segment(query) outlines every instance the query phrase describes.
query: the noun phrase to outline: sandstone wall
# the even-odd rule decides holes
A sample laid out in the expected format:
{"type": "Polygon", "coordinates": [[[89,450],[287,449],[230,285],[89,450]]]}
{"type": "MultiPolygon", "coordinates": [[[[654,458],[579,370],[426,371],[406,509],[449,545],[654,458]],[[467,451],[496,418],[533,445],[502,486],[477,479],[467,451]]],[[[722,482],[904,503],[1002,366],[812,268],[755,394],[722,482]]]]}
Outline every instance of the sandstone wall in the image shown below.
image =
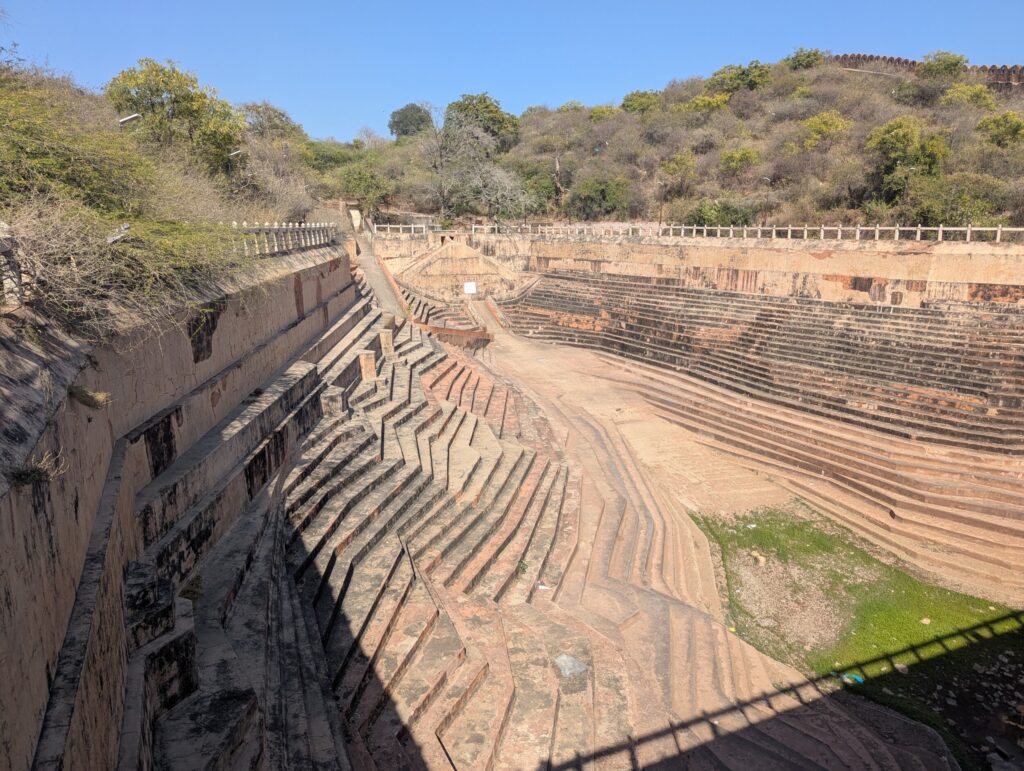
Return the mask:
{"type": "Polygon", "coordinates": [[[438,246],[441,238],[464,239],[467,244],[507,264],[532,271],[569,270],[684,279],[688,286],[728,291],[917,307],[926,301],[1024,302],[1021,278],[1024,273],[1024,245],[986,242],[949,242],[756,239],[750,238],[581,238],[461,233],[443,236],[431,233],[424,235],[378,235],[374,241],[375,253],[384,259],[405,261],[438,246]]]}
{"type": "Polygon", "coordinates": [[[124,339],[91,352],[90,364],[79,375],[74,384],[111,394],[110,405],[96,410],[66,398],[48,423],[33,452],[34,459],[49,451],[59,456],[65,472],[53,480],[10,489],[0,500],[0,676],[17,687],[0,689],[0,767],[26,768],[35,756],[38,766],[110,767],[116,756],[127,654],[122,593],[123,569],[140,552],[141,539],[134,511],[135,495],[140,489],[336,319],[354,299],[348,257],[340,249],[326,248],[268,260],[266,273],[236,293],[215,300],[177,329],[147,341],[124,339]]]}

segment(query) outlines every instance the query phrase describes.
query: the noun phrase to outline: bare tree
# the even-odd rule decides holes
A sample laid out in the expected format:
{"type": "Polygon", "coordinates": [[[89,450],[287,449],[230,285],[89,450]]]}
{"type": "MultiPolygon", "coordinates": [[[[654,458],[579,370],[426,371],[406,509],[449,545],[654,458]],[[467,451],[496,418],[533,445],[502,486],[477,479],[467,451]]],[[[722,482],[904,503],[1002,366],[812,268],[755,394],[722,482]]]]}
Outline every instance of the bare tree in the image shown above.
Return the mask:
{"type": "Polygon", "coordinates": [[[422,133],[421,154],[431,174],[430,186],[442,219],[472,204],[473,183],[481,178],[482,168],[490,163],[490,156],[496,145],[495,140],[476,124],[458,115],[451,115],[444,123],[435,125],[422,133]]]}

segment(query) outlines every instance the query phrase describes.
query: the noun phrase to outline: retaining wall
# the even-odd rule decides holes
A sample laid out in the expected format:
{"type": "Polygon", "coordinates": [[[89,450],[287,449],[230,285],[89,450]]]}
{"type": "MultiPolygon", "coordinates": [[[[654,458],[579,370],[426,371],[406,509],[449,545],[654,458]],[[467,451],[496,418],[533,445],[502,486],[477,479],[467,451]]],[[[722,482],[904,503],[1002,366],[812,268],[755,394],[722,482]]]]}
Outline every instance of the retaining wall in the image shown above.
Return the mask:
{"type": "Polygon", "coordinates": [[[52,480],[9,489],[0,502],[0,680],[13,686],[0,689],[0,768],[27,768],[34,760],[39,767],[101,768],[115,765],[127,658],[122,587],[124,566],[141,552],[141,533],[134,512],[135,494],[289,360],[297,356],[355,300],[347,254],[329,246],[268,260],[259,279],[231,294],[216,299],[177,327],[154,339],[120,339],[90,352],[90,364],[78,375],[74,385],[110,394],[110,404],[95,410],[67,397],[49,421],[30,456],[37,459],[48,451],[61,458],[62,473],[52,480]]]}
{"type": "MultiPolygon", "coordinates": [[[[801,296],[836,301],[874,303],[917,308],[926,301],[998,302],[1017,303],[1024,301],[1020,276],[1024,275],[1024,244],[946,242],[818,240],[665,237],[656,239],[632,238],[558,237],[464,233],[444,238],[464,238],[470,246],[507,263],[520,259],[531,271],[571,270],[684,279],[686,286],[781,296],[801,296]]],[[[378,235],[374,241],[375,252],[384,259],[407,258],[437,246],[442,235],[378,235]]]]}

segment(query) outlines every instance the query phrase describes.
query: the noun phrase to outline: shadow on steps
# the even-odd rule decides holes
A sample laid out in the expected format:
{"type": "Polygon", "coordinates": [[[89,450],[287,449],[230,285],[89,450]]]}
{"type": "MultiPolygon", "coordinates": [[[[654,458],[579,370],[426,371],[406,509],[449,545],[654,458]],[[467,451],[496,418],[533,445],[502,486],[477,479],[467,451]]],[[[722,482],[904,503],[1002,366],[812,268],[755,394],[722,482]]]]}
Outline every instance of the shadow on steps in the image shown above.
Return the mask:
{"type": "Polygon", "coordinates": [[[783,744],[769,740],[772,735],[793,735],[786,720],[812,701],[828,700],[828,708],[847,712],[891,739],[892,768],[951,769],[942,740],[963,769],[1024,768],[1024,612],[1016,612],[903,649],[892,651],[826,676],[811,678],[713,712],[672,723],[661,729],[560,762],[545,763],[540,768],[556,771],[590,768],[804,768],[817,753],[816,767],[832,768],[842,765],[840,758],[830,755],[827,744],[821,744],[815,753],[813,745],[821,740],[808,736],[800,755],[787,757],[783,744]],[[654,761],[641,761],[651,747],[673,742],[679,751],[654,761]],[[895,725],[892,713],[877,705],[887,705],[914,719],[895,725]]]}

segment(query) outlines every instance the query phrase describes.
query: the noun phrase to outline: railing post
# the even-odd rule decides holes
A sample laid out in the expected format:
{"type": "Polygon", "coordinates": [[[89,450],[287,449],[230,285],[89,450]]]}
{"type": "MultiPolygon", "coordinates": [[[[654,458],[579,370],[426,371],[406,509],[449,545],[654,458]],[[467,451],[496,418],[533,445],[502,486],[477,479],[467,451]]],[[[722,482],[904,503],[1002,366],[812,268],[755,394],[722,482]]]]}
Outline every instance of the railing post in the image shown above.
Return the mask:
{"type": "Polygon", "coordinates": [[[855,235],[855,240],[859,241],[860,239],[861,241],[861,227],[859,224],[856,226],[855,235]]]}
{"type": "Polygon", "coordinates": [[[995,239],[997,243],[1001,242],[1002,230],[1002,226],[1001,224],[997,226],[996,233],[996,239],[995,239]]]}
{"type": "Polygon", "coordinates": [[[825,227],[823,223],[820,228],[820,233],[819,237],[821,241],[825,239],[825,227]]]}
{"type": "Polygon", "coordinates": [[[874,237],[874,241],[878,241],[880,237],[880,224],[876,222],[874,237]]]}
{"type": "Polygon", "coordinates": [[[916,241],[921,241],[922,235],[922,228],[920,224],[919,224],[916,229],[916,235],[915,237],[916,241]]]}
{"type": "Polygon", "coordinates": [[[898,241],[900,237],[900,226],[897,222],[897,225],[895,226],[894,235],[894,240],[898,241]]]}
{"type": "Polygon", "coordinates": [[[943,241],[943,230],[944,226],[941,224],[938,226],[937,239],[938,243],[943,241]]]}
{"type": "Polygon", "coordinates": [[[805,223],[803,230],[803,239],[806,240],[808,239],[808,227],[805,223]]]}
{"type": "Polygon", "coordinates": [[[771,239],[776,239],[777,235],[776,230],[776,226],[772,226],[771,229],[771,239]]]}
{"type": "Polygon", "coordinates": [[[967,242],[971,242],[972,238],[972,231],[973,225],[969,223],[967,227],[966,234],[966,240],[967,242]]]}

